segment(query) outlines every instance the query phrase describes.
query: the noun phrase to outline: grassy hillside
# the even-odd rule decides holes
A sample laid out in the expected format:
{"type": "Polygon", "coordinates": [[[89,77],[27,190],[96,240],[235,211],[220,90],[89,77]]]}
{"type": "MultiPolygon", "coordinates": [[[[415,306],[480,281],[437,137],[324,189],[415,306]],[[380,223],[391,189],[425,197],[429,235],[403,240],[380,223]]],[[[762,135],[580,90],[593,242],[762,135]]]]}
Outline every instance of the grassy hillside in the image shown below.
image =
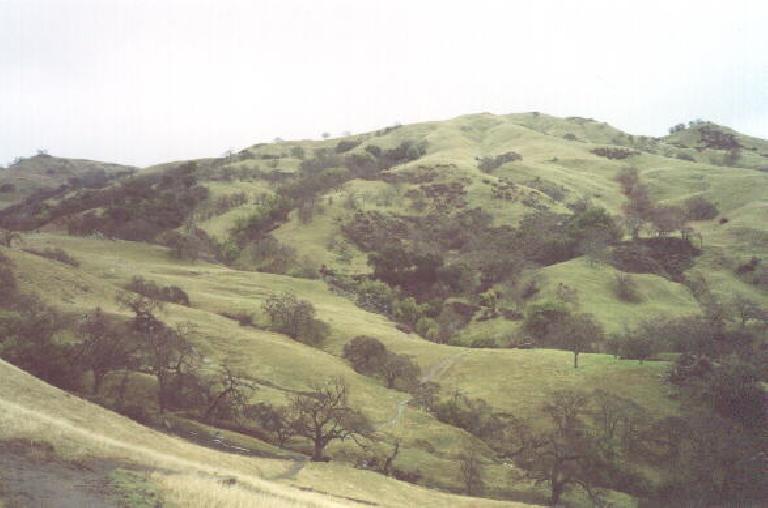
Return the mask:
{"type": "Polygon", "coordinates": [[[103,178],[107,179],[121,173],[132,173],[137,169],[130,166],[95,161],[54,157],[43,154],[21,159],[5,168],[0,170],[0,191],[0,209],[18,203],[36,191],[55,189],[62,185],[71,183],[72,179],[99,180],[103,178]]]}
{"type": "Polygon", "coordinates": [[[146,484],[153,485],[169,506],[295,506],[299,507],[358,506],[367,501],[392,506],[414,503],[420,506],[515,506],[515,503],[498,503],[441,494],[347,467],[306,465],[296,478],[278,479],[294,466],[291,460],[249,458],[204,448],[150,429],[45,384],[5,362],[0,362],[0,372],[3,378],[3,389],[0,395],[0,439],[52,444],[56,455],[48,459],[67,464],[86,464],[97,459],[117,470],[142,472],[146,477],[145,485],[132,486],[146,488],[146,484]],[[221,481],[228,478],[236,478],[235,486],[228,486],[221,481]],[[341,477],[345,478],[344,483],[336,480],[341,477]]]}
{"type": "MultiPolygon", "coordinates": [[[[221,505],[247,505],[256,499],[312,505],[358,500],[390,505],[490,506],[495,503],[446,494],[464,490],[460,460],[469,448],[477,450],[484,469],[485,495],[513,502],[546,503],[547,489],[465,429],[413,404],[414,393],[388,387],[379,379],[358,373],[342,357],[345,344],[359,335],[374,336],[391,352],[408,357],[421,369],[420,382],[438,383],[438,401],[481,398],[495,411],[544,426],[548,418],[542,408],[559,390],[604,391],[637,404],[651,420],[681,415],[684,398],[664,379],[673,362],[624,360],[598,352],[582,353],[579,370],[573,368],[572,352],[554,349],[506,347],[529,340],[523,324],[532,305],[559,300],[563,286],[577,297],[569,305],[591,316],[611,336],[646,321],[703,315],[705,299],[713,295],[725,303],[740,294],[761,305],[768,305],[768,292],[738,270],[753,257],[768,257],[768,173],[758,170],[766,143],[728,131],[741,146],[738,155],[708,143],[698,124],[659,139],[631,135],[589,118],[559,118],[537,113],[494,115],[483,113],[437,122],[393,127],[345,138],[254,145],[228,157],[187,164],[168,190],[160,187],[178,164],[155,166],[142,173],[159,175],[146,185],[154,211],[179,189],[190,192],[189,215],[156,225],[160,233],[142,242],[30,232],[0,252],[11,258],[20,289],[73,316],[98,307],[123,320],[130,316],[115,297],[135,275],[187,292],[191,306],[168,304],[158,316],[168,325],[192,323],[194,347],[203,355],[202,372],[213,376],[225,365],[258,386],[247,399],[281,406],[319,382],[341,376],[350,385],[350,405],[369,418],[381,443],[401,442],[394,467],[431,491],[356,468],[368,453],[348,441],[329,445],[330,463],[311,463],[302,458],[307,446],[295,443],[286,451],[248,435],[208,428],[187,414],[178,414],[171,425],[177,433],[189,426],[224,433],[230,441],[278,458],[245,458],[211,451],[150,430],[42,384],[4,363],[0,367],[24,393],[3,389],[4,418],[29,425],[0,427],[6,436],[52,441],[61,457],[73,457],[85,438],[74,426],[82,424],[97,434],[96,444],[85,448],[87,456],[130,461],[150,470],[148,480],[167,499],[183,506],[188,496],[230,496],[221,505]],[[696,250],[677,273],[642,268],[631,274],[637,299],[623,301],[614,290],[619,270],[611,252],[640,245],[627,236],[615,240],[599,260],[588,259],[579,241],[548,258],[531,246],[554,231],[567,235],[579,210],[601,208],[618,223],[627,199],[614,176],[631,165],[658,206],[687,206],[689,198],[700,197],[718,208],[709,218],[687,221],[696,250]],[[311,303],[330,334],[317,348],[272,331],[262,303],[272,294],[286,291],[311,303]],[[384,249],[402,245],[404,254],[440,256],[439,282],[427,287],[406,288],[417,274],[387,285],[375,260],[402,254],[384,249]],[[63,249],[80,263],[74,267],[23,250],[63,249]],[[377,306],[362,298],[359,287],[372,282],[392,300],[377,306]],[[408,296],[437,331],[431,335],[403,310],[408,296]],[[238,476],[238,489],[221,489],[215,474],[238,476]],[[468,313],[453,334],[442,334],[460,310],[468,313]],[[480,280],[492,260],[503,264],[486,282],[480,280]],[[43,437],[44,424],[59,429],[52,438],[43,437]],[[232,316],[246,316],[252,323],[242,327],[232,316]],[[149,460],[139,457],[144,449],[156,450],[149,460]],[[486,301],[488,292],[495,292],[493,310],[486,301]],[[286,485],[319,492],[299,493],[286,485]],[[531,223],[532,215],[550,219],[531,223]],[[193,256],[180,248],[192,244],[193,256]]],[[[86,212],[120,221],[120,211],[58,209],[60,195],[29,208],[61,225],[86,212]]],[[[138,373],[131,378],[130,401],[152,413],[157,410],[152,377],[138,373]]],[[[572,488],[564,499],[571,506],[589,506],[592,502],[572,488]]],[[[651,464],[642,463],[643,479],[653,486],[661,480],[651,464]]],[[[607,493],[617,506],[632,506],[635,501],[625,492],[607,493]]]]}
{"type": "MultiPolygon", "coordinates": [[[[193,308],[170,306],[162,317],[169,322],[194,322],[210,370],[226,363],[248,377],[267,383],[253,394],[254,399],[282,403],[288,391],[305,389],[318,380],[341,375],[351,383],[354,404],[364,410],[383,434],[402,439],[404,449],[398,461],[404,469],[423,472],[432,483],[458,489],[458,473],[453,459],[472,437],[404,404],[409,395],[385,389],[373,381],[355,373],[338,356],[344,343],[356,335],[367,334],[378,338],[394,351],[412,356],[426,372],[434,372],[446,395],[456,389],[487,400],[494,407],[537,418],[537,410],[551,392],[558,389],[580,387],[586,391],[605,386],[644,405],[657,417],[673,413],[675,405],[666,399],[658,377],[665,364],[657,361],[639,367],[636,362],[616,360],[606,355],[587,355],[580,371],[574,374],[568,354],[549,350],[483,350],[458,348],[432,343],[396,330],[392,322],[358,308],[346,299],[329,292],[324,283],[276,275],[235,271],[204,263],[180,263],[171,259],[164,249],[131,242],[115,242],[31,234],[24,239],[30,247],[61,247],[83,263],[77,270],[27,254],[10,253],[17,266],[21,286],[37,293],[52,304],[78,314],[98,305],[111,312],[124,313],[114,303],[115,290],[137,273],[162,283],[178,285],[189,293],[193,308]],[[325,354],[273,333],[241,327],[217,313],[226,311],[260,312],[260,304],[268,293],[290,288],[316,305],[320,318],[331,324],[332,336],[324,346],[325,354]],[[615,379],[635,380],[616,387],[615,379]],[[527,389],[532,383],[540,387],[535,392],[527,389]]],[[[489,486],[506,495],[537,499],[537,490],[525,482],[508,484],[506,466],[488,464],[489,486]]],[[[343,446],[331,448],[332,453],[347,454],[343,446]]]]}

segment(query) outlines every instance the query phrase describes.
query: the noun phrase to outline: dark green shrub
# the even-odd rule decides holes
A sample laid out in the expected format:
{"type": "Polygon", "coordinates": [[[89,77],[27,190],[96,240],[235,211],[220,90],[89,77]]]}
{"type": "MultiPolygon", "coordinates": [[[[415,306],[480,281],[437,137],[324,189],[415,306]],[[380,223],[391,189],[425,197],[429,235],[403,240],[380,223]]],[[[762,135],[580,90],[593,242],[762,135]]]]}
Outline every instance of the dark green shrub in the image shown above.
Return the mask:
{"type": "Polygon", "coordinates": [[[54,260],[73,267],[79,267],[80,263],[73,257],[61,248],[46,248],[42,250],[28,248],[23,251],[53,260],[54,260]]]}
{"type": "Polygon", "coordinates": [[[686,200],[684,204],[684,209],[686,216],[689,220],[707,220],[714,219],[720,213],[716,205],[702,196],[695,196],[686,200]]]}
{"type": "Polygon", "coordinates": [[[337,143],[335,150],[338,154],[346,152],[353,149],[361,144],[361,140],[342,140],[337,143]]]}
{"type": "Polygon", "coordinates": [[[477,158],[478,162],[478,169],[487,173],[499,168],[505,163],[522,160],[522,157],[518,152],[510,151],[505,153],[494,156],[488,157],[477,158]]]}
{"type": "Polygon", "coordinates": [[[134,276],[130,282],[124,288],[131,291],[155,300],[164,301],[174,303],[181,305],[190,306],[190,301],[186,292],[177,286],[160,286],[153,281],[147,280],[140,276],[134,276]]]}
{"type": "Polygon", "coordinates": [[[593,154],[611,159],[621,160],[626,159],[632,156],[639,154],[641,152],[632,149],[621,147],[601,147],[590,150],[593,154]]]}
{"type": "Polygon", "coordinates": [[[641,302],[642,298],[639,292],[636,281],[629,275],[623,272],[619,272],[615,274],[613,285],[613,291],[617,298],[623,301],[633,303],[641,302]]]}

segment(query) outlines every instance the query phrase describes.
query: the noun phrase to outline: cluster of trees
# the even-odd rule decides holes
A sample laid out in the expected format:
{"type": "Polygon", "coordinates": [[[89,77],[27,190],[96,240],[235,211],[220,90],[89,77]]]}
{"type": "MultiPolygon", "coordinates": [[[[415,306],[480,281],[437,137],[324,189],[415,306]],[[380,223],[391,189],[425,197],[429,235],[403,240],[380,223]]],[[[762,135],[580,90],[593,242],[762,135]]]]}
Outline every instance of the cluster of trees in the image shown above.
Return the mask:
{"type": "Polygon", "coordinates": [[[21,203],[5,209],[0,214],[0,224],[15,230],[30,230],[55,220],[66,221],[70,234],[87,235],[98,233],[106,236],[132,240],[152,241],[161,233],[181,226],[195,207],[207,197],[207,188],[197,185],[196,164],[190,161],[159,174],[145,174],[129,178],[115,185],[99,189],[82,189],[69,196],[69,187],[30,197],[21,203]],[[60,195],[61,199],[54,203],[49,202],[47,198],[60,195]]]}
{"type": "MultiPolygon", "coordinates": [[[[494,227],[488,214],[479,209],[458,210],[451,213],[431,213],[425,216],[399,216],[378,211],[357,211],[341,228],[349,240],[368,253],[369,264],[373,269],[372,280],[345,281],[337,277],[333,282],[352,294],[361,306],[385,314],[427,338],[444,342],[472,318],[472,314],[457,317],[453,309],[447,309],[444,302],[452,297],[469,298],[477,310],[487,307],[480,296],[497,283],[507,281],[514,285],[518,281],[523,270],[531,266],[552,264],[584,255],[595,261],[606,261],[609,257],[609,247],[620,240],[622,233],[615,220],[604,209],[586,203],[575,207],[573,215],[563,215],[545,211],[535,212],[524,217],[517,228],[508,226],[494,227]]],[[[495,312],[486,308],[484,312],[495,312]]]]}
{"type": "Polygon", "coordinates": [[[349,385],[342,379],[334,379],[293,395],[286,407],[275,407],[267,403],[248,404],[248,394],[256,388],[254,382],[236,375],[227,365],[216,375],[206,375],[201,367],[203,357],[194,345],[195,329],[190,323],[170,327],[157,317],[163,306],[162,301],[150,296],[132,293],[120,294],[119,303],[134,315],[128,323],[97,308],[79,317],[63,316],[37,299],[19,294],[8,258],[3,258],[0,268],[0,306],[6,311],[0,314],[0,356],[52,384],[73,391],[81,390],[85,386],[84,373],[91,379],[91,396],[106,402],[104,384],[112,373],[121,379],[109,390],[116,393],[115,407],[134,417],[144,418],[148,416],[145,409],[126,405],[127,386],[133,373],[142,371],[155,379],[158,411],[179,410],[194,411],[203,422],[234,425],[237,430],[248,431],[255,426],[267,438],[283,446],[294,436],[311,442],[313,460],[326,460],[324,450],[333,440],[356,439],[372,435],[373,429],[366,416],[349,406],[349,385]],[[73,333],[80,340],[69,344],[62,336],[73,333]]]}
{"type": "Polygon", "coordinates": [[[713,125],[704,124],[699,128],[700,142],[707,148],[719,150],[738,150],[743,147],[734,134],[725,132],[713,125]]]}
{"type": "Polygon", "coordinates": [[[316,318],[316,310],[310,301],[299,299],[291,290],[280,293],[273,293],[268,296],[263,305],[263,309],[268,316],[275,331],[287,335],[294,340],[313,346],[318,346],[330,335],[330,327],[324,322],[316,318]]]}
{"type": "Polygon", "coordinates": [[[358,336],[349,341],[344,347],[342,356],[348,361],[356,372],[365,375],[380,378],[389,389],[396,388],[410,392],[418,388],[420,382],[421,370],[417,364],[408,356],[391,352],[377,338],[366,336],[358,336]]]}
{"type": "Polygon", "coordinates": [[[352,140],[343,140],[338,142],[335,148],[336,153],[341,154],[349,151],[355,148],[360,145],[363,141],[354,139],[352,140]]]}
{"type": "Polygon", "coordinates": [[[50,259],[73,267],[77,267],[80,265],[79,261],[62,248],[52,248],[48,247],[41,250],[40,249],[26,248],[23,250],[26,252],[50,259]]]}
{"type": "Polygon", "coordinates": [[[593,154],[611,159],[621,160],[626,159],[632,156],[637,155],[641,152],[623,147],[599,147],[591,150],[593,154]]]}
{"type": "Polygon", "coordinates": [[[484,172],[489,173],[506,163],[515,161],[522,160],[522,155],[514,151],[510,151],[495,156],[485,157],[478,157],[476,158],[479,169],[484,172]]]}
{"type": "MultiPolygon", "coordinates": [[[[564,390],[553,392],[541,408],[541,416],[533,421],[521,420],[513,415],[496,411],[481,399],[473,399],[457,392],[448,400],[436,404],[432,412],[442,421],[463,428],[486,443],[496,454],[495,460],[514,461],[529,478],[548,486],[550,491],[549,505],[559,506],[565,493],[574,487],[584,490],[597,506],[605,503],[603,495],[607,489],[620,490],[640,498],[642,506],[670,506],[685,502],[693,506],[730,505],[754,505],[766,496],[765,454],[768,446],[756,423],[765,424],[765,415],[747,425],[739,422],[741,409],[730,404],[715,412],[698,398],[684,410],[684,415],[654,419],[645,408],[630,400],[604,390],[596,390],[590,393],[564,390]],[[663,472],[661,483],[651,483],[642,471],[651,464],[663,472]]],[[[468,494],[477,494],[483,485],[483,462],[478,454],[465,453],[459,459],[461,476],[468,494]]],[[[728,393],[719,377],[708,386],[713,389],[728,393]]],[[[761,397],[753,392],[752,407],[760,406],[761,397]]]]}
{"type": "MultiPolygon", "coordinates": [[[[620,489],[639,495],[647,494],[638,466],[647,458],[639,451],[650,442],[651,420],[643,408],[629,400],[602,390],[587,393],[565,390],[553,392],[542,406],[539,417],[529,422],[506,412],[498,412],[484,400],[471,398],[456,391],[449,400],[437,403],[433,411],[436,417],[446,423],[460,427],[486,443],[495,455],[492,460],[512,461],[520,467],[528,478],[547,485],[550,490],[549,505],[560,506],[563,494],[571,487],[583,488],[596,504],[600,506],[601,489],[620,489]]],[[[465,453],[459,458],[461,474],[467,494],[476,495],[483,485],[483,462],[478,454],[465,453]]]]}
{"type": "Polygon", "coordinates": [[[768,264],[764,263],[762,259],[756,256],[752,256],[748,262],[740,264],[736,269],[736,274],[744,281],[762,288],[768,288],[768,264]]]}
{"type": "Polygon", "coordinates": [[[524,182],[526,186],[539,191],[548,196],[554,201],[561,202],[566,198],[568,191],[566,188],[551,181],[545,180],[538,176],[536,178],[524,182]]]}
{"type": "Polygon", "coordinates": [[[523,325],[523,330],[532,342],[542,347],[550,347],[572,351],[574,355],[574,368],[578,368],[579,353],[594,351],[604,339],[604,330],[592,315],[578,312],[575,305],[567,303],[561,300],[533,304],[528,307],[523,325]]]}
{"type": "Polygon", "coordinates": [[[716,204],[701,196],[694,196],[685,200],[683,207],[687,220],[710,220],[715,218],[719,214],[719,210],[716,204]]]}
{"type": "Polygon", "coordinates": [[[219,196],[214,199],[210,199],[205,203],[198,207],[194,214],[196,221],[205,221],[216,216],[221,215],[234,208],[242,206],[248,203],[248,196],[244,191],[235,193],[219,196]]]}
{"type": "Polygon", "coordinates": [[[654,237],[652,238],[642,238],[616,245],[612,248],[609,261],[618,270],[634,273],[650,273],[662,276],[676,282],[683,282],[685,278],[685,273],[693,264],[696,257],[702,252],[691,243],[689,239],[668,237],[654,237]]]}
{"type": "MultiPolygon", "coordinates": [[[[315,150],[313,158],[303,158],[297,175],[279,186],[275,197],[264,200],[258,212],[237,222],[230,232],[229,238],[221,248],[223,261],[232,263],[244,250],[262,241],[269,232],[288,219],[289,212],[294,209],[298,209],[301,222],[309,222],[319,206],[318,197],[331,189],[338,188],[351,178],[374,178],[382,171],[395,165],[419,158],[426,153],[426,145],[403,140],[396,148],[385,150],[375,145],[367,145],[365,154],[339,155],[353,148],[342,141],[336,149],[322,148],[315,150]]],[[[271,258],[285,258],[286,251],[276,252],[271,258]]]]}
{"type": "Polygon", "coordinates": [[[170,255],[176,259],[195,260],[201,257],[206,257],[210,259],[221,259],[221,248],[219,244],[202,229],[198,227],[192,222],[187,222],[181,231],[175,230],[170,230],[163,233],[157,237],[157,241],[170,249],[170,255]]]}
{"type": "Polygon", "coordinates": [[[642,182],[636,168],[629,167],[622,170],[617,174],[616,179],[620,184],[622,192],[628,200],[622,207],[626,228],[633,239],[638,239],[645,225],[651,223],[660,237],[685,226],[685,215],[682,209],[675,207],[657,207],[651,199],[647,185],[642,182]]]}
{"type": "Polygon", "coordinates": [[[674,133],[682,131],[686,129],[686,124],[684,123],[680,123],[673,126],[668,129],[669,134],[674,134],[674,133]]]}
{"type": "Polygon", "coordinates": [[[149,280],[137,275],[133,277],[129,283],[124,288],[128,290],[154,300],[168,302],[187,306],[191,305],[188,295],[184,290],[177,286],[159,286],[156,282],[149,280]]]}
{"type": "Polygon", "coordinates": [[[71,360],[74,354],[74,347],[66,344],[58,338],[68,326],[70,320],[55,311],[36,298],[27,296],[19,292],[17,283],[10,266],[2,266],[0,270],[0,303],[4,312],[0,312],[0,357],[9,362],[52,384],[68,389],[76,388],[79,377],[76,366],[71,360]]]}

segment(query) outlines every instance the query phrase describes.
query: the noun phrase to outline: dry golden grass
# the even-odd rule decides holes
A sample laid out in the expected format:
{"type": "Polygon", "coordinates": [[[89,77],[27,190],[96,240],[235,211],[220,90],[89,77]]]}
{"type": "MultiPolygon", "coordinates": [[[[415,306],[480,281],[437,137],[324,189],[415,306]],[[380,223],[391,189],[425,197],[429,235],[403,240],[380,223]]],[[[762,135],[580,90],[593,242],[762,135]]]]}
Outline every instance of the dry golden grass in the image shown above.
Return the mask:
{"type": "Polygon", "coordinates": [[[266,508],[289,507],[301,508],[320,505],[260,492],[244,485],[226,485],[214,478],[199,475],[183,474],[171,474],[153,473],[152,480],[161,490],[164,501],[173,506],[188,508],[244,508],[257,507],[266,508]]]}

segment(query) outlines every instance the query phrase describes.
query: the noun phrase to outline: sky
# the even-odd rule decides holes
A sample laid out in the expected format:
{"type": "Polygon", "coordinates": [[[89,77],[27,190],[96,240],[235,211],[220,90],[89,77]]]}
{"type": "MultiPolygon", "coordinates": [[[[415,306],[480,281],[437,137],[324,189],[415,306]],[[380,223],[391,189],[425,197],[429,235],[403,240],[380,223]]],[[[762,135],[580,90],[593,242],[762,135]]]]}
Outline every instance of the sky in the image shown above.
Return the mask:
{"type": "Polygon", "coordinates": [[[0,165],[43,148],[53,155],[110,161],[141,166],[181,159],[220,156],[224,151],[274,139],[318,139],[322,133],[362,132],[393,124],[446,119],[467,113],[539,111],[559,116],[584,116],[607,122],[630,133],[661,136],[674,124],[700,118],[728,125],[750,135],[768,138],[768,2],[732,0],[728,2],[691,1],[411,0],[0,0],[0,165]]]}

